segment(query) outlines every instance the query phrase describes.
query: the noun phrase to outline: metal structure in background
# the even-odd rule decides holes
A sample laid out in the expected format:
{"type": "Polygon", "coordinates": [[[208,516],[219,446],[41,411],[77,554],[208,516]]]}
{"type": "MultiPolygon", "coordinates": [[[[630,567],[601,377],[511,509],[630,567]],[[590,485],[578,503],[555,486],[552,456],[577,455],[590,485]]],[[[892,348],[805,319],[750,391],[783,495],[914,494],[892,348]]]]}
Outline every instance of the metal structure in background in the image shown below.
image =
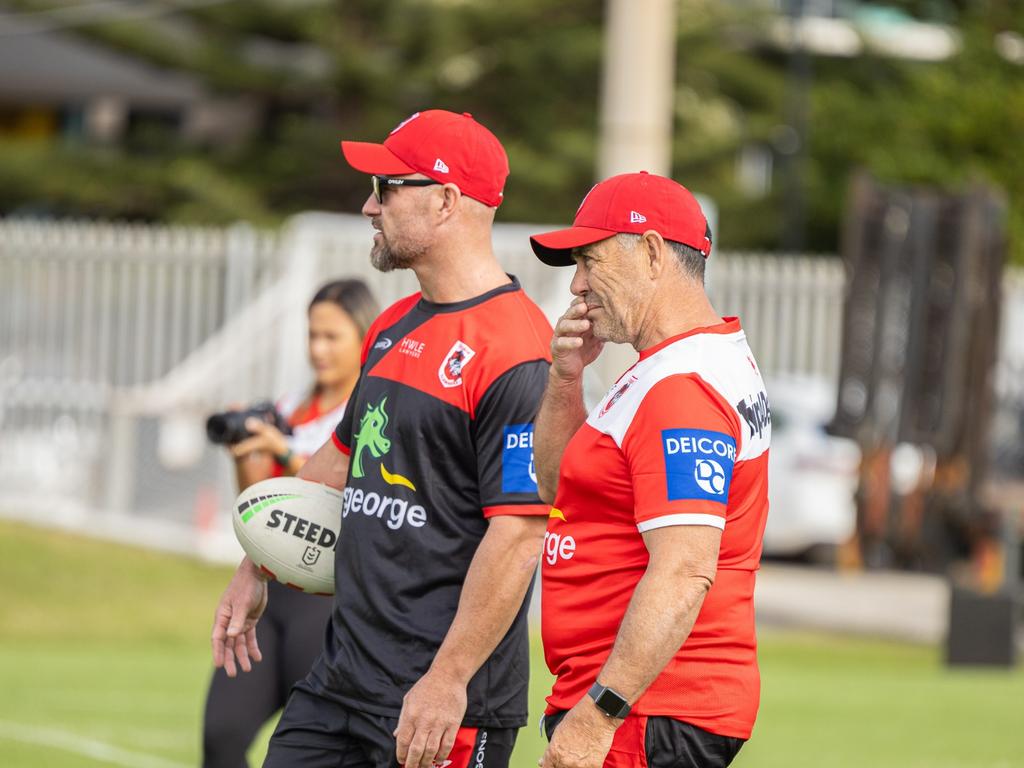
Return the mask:
{"type": "MultiPolygon", "coordinates": [[[[979,187],[957,196],[921,189],[887,188],[862,175],[853,180],[842,250],[848,278],[837,411],[830,431],[855,439],[862,448],[856,552],[866,566],[899,566],[944,572],[961,560],[973,564],[957,575],[952,628],[958,610],[974,616],[975,607],[964,590],[1002,594],[999,611],[1013,605],[1004,595],[1015,591],[1020,574],[1005,565],[1016,553],[1020,509],[1003,494],[985,496],[991,479],[991,426],[996,407],[996,375],[1006,252],[1005,203],[991,190],[979,187]]],[[[960,644],[950,648],[951,658],[961,656],[960,644]]],[[[1012,649],[1012,631],[1003,645],[1012,649]]]]}
{"type": "MultiPolygon", "coordinates": [[[[223,510],[233,497],[230,466],[223,452],[207,447],[202,431],[206,414],[229,403],[272,397],[306,385],[305,304],[321,281],[346,274],[364,277],[384,304],[417,289],[412,273],[378,274],[367,265],[371,230],[361,217],[310,213],[292,218],[280,233],[261,233],[242,225],[223,230],[0,221],[0,480],[5,490],[0,511],[168,548],[230,558],[236,550],[223,510]]],[[[708,291],[720,312],[741,315],[766,376],[811,375],[833,383],[838,379],[844,281],[842,265],[834,258],[716,252],[709,264],[708,291]]],[[[553,320],[568,305],[571,270],[553,270],[540,264],[529,250],[527,237],[536,227],[506,224],[495,227],[495,247],[501,260],[553,320]]],[[[612,349],[599,364],[590,388],[598,393],[622,370],[612,349]]],[[[1018,277],[1007,305],[1024,321],[1024,279],[1018,277]]]]}

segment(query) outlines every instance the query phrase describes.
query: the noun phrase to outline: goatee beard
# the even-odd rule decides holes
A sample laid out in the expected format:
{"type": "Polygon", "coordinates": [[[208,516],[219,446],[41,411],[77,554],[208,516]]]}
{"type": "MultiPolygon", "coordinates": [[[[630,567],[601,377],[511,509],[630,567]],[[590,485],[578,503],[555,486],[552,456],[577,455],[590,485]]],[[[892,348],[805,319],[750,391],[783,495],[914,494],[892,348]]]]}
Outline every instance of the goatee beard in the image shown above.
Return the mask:
{"type": "Polygon", "coordinates": [[[414,259],[408,255],[396,253],[390,246],[382,242],[371,249],[370,259],[372,266],[380,272],[389,272],[398,269],[405,269],[411,267],[414,259]]]}

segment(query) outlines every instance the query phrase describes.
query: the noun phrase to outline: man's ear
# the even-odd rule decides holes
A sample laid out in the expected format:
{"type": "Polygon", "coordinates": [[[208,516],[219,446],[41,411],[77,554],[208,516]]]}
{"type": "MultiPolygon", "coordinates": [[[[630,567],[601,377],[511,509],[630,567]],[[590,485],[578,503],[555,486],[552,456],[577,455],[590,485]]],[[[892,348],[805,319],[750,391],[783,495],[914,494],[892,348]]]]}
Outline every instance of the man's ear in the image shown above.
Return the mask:
{"type": "Polygon", "coordinates": [[[643,252],[649,276],[653,279],[659,277],[665,269],[669,250],[667,244],[660,233],[654,230],[648,230],[641,236],[640,245],[643,252]]]}
{"type": "Polygon", "coordinates": [[[458,186],[452,183],[446,183],[441,188],[442,194],[439,212],[441,220],[446,220],[454,213],[457,208],[462,196],[461,191],[458,186]]]}

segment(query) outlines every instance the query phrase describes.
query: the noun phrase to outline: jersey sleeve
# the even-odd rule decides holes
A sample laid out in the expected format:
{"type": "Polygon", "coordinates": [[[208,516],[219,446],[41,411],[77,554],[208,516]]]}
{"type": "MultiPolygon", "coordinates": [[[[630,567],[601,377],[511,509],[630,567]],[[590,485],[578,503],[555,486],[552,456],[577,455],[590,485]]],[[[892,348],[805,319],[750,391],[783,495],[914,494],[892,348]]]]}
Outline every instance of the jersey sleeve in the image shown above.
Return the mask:
{"type": "Polygon", "coordinates": [[[549,508],[538,497],[533,457],[533,435],[534,423],[547,380],[548,364],[544,359],[519,364],[495,380],[480,399],[473,424],[482,510],[485,517],[501,515],[547,515],[549,508]]]}
{"type": "Polygon", "coordinates": [[[712,386],[695,374],[669,376],[652,388],[638,408],[624,437],[622,447],[632,477],[634,493],[634,517],[640,532],[676,525],[708,525],[724,530],[730,484],[741,441],[740,425],[733,409],[712,386]]]}

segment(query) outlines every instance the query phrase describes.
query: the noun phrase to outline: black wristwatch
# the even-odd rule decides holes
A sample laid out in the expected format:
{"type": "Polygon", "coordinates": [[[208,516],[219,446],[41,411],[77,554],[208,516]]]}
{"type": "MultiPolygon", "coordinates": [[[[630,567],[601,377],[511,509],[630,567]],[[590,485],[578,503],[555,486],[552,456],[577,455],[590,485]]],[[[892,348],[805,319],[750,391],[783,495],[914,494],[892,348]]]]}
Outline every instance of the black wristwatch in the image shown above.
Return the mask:
{"type": "Polygon", "coordinates": [[[606,687],[595,681],[588,694],[598,708],[607,716],[613,718],[625,718],[629,713],[631,708],[626,699],[611,688],[606,687]]]}

